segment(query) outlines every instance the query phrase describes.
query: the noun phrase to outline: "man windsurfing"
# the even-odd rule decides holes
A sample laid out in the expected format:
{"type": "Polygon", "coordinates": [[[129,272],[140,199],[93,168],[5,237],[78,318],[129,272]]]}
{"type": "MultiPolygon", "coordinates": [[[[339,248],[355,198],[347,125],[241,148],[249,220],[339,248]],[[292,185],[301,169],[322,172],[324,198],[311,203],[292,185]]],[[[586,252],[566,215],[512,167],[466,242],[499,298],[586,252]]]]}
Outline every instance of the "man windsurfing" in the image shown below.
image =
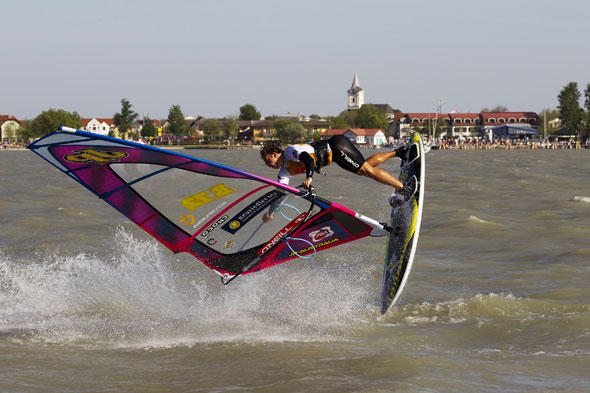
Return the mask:
{"type": "MultiPolygon", "coordinates": [[[[306,190],[310,186],[314,172],[320,172],[322,168],[335,162],[342,168],[350,172],[369,177],[381,183],[394,187],[395,191],[388,199],[391,206],[396,207],[410,199],[415,192],[417,185],[415,176],[404,185],[387,172],[376,167],[388,159],[398,156],[403,160],[407,153],[407,147],[402,146],[392,151],[374,154],[365,160],[362,154],[349,139],[342,135],[336,135],[326,140],[321,140],[306,144],[299,144],[291,145],[283,150],[277,141],[266,141],[260,152],[262,158],[268,167],[279,169],[278,181],[284,184],[288,184],[292,176],[305,173],[306,177],[302,185],[306,190]]],[[[264,217],[265,222],[272,219],[272,205],[271,210],[264,217]]]]}

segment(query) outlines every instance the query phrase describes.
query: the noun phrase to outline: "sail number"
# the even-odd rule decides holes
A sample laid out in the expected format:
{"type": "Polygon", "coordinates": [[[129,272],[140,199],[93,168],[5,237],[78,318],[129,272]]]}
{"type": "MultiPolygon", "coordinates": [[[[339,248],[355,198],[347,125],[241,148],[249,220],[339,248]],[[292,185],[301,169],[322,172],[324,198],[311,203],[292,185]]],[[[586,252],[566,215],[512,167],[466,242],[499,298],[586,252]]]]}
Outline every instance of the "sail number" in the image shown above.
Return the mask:
{"type": "Polygon", "coordinates": [[[224,183],[220,183],[213,186],[206,190],[201,191],[195,194],[185,198],[181,200],[181,205],[188,210],[192,211],[213,201],[224,197],[236,191],[228,187],[224,183]]]}

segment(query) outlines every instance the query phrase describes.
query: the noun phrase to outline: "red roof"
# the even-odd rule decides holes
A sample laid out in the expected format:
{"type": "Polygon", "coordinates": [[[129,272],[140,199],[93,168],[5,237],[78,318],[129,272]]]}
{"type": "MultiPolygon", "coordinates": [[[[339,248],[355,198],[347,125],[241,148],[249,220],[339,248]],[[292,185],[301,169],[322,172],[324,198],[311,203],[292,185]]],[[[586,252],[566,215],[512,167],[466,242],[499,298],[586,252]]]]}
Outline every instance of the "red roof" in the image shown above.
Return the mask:
{"type": "Polygon", "coordinates": [[[22,122],[15,117],[14,116],[4,115],[0,115],[0,123],[1,123],[5,122],[9,120],[13,120],[20,124],[22,124],[22,122]]]}
{"type": "Polygon", "coordinates": [[[498,124],[498,119],[504,119],[504,123],[508,123],[509,119],[515,119],[519,123],[522,118],[526,119],[526,123],[535,124],[538,122],[538,115],[534,112],[485,112],[481,114],[485,125],[498,124]],[[496,119],[496,122],[491,122],[488,120],[492,119],[496,119]],[[534,122],[530,122],[530,119],[534,119],[534,122]]]}
{"type": "Polygon", "coordinates": [[[114,127],[114,120],[111,118],[81,118],[80,120],[83,126],[87,126],[90,121],[95,120],[99,121],[101,123],[103,122],[108,124],[110,127],[114,127]]]}
{"type": "Polygon", "coordinates": [[[479,118],[480,113],[451,113],[447,116],[449,116],[454,119],[458,118],[461,119],[474,119],[479,118]]]}
{"type": "Polygon", "coordinates": [[[518,118],[516,119],[523,117],[528,119],[529,118],[534,117],[532,118],[537,118],[537,114],[534,112],[483,112],[481,114],[484,119],[493,118],[518,118]]]}

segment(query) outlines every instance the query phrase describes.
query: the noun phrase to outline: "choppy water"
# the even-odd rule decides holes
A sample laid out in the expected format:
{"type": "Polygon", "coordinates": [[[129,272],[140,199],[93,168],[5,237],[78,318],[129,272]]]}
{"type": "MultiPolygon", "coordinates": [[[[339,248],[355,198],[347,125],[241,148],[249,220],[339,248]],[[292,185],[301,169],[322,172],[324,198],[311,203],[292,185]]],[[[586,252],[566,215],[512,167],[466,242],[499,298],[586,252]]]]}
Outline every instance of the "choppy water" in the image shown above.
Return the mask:
{"type": "MultiPolygon", "coordinates": [[[[0,152],[0,392],[100,391],[121,392],[304,392],[489,392],[530,391],[573,392],[590,391],[590,151],[431,151],[427,160],[427,182],[422,230],[414,267],[399,304],[384,316],[380,316],[378,302],[384,244],[383,238],[363,240],[319,254],[314,260],[298,260],[243,277],[224,288],[211,270],[187,256],[171,254],[105,204],[28,151],[0,152]]],[[[367,179],[350,175],[335,167],[313,181],[321,194],[370,216],[385,219],[386,188],[367,179]]],[[[270,176],[274,173],[262,165],[257,151],[193,151],[194,155],[270,176]]],[[[394,159],[383,166],[396,174],[398,163],[394,159]]]]}

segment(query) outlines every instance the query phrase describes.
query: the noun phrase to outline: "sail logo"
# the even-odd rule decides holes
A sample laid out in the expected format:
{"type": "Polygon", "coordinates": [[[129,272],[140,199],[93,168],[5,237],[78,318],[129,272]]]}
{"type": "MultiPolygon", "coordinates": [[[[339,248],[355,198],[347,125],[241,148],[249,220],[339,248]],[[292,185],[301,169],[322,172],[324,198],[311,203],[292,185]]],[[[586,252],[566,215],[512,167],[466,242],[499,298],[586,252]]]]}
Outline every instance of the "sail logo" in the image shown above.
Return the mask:
{"type": "Polygon", "coordinates": [[[277,190],[273,190],[261,196],[247,206],[231,218],[222,228],[224,231],[234,234],[241,228],[268,207],[276,200],[285,195],[285,193],[277,190]]]}
{"type": "Polygon", "coordinates": [[[66,161],[78,163],[88,162],[92,162],[100,164],[111,163],[109,162],[119,161],[124,158],[128,157],[128,153],[117,151],[103,151],[91,148],[86,148],[88,149],[77,150],[70,154],[65,155],[64,158],[66,161]]]}
{"type": "Polygon", "coordinates": [[[310,232],[309,235],[310,239],[315,243],[322,241],[322,240],[332,236],[334,233],[330,227],[326,226],[316,231],[310,232]]]}
{"type": "Polygon", "coordinates": [[[306,218],[307,214],[306,212],[303,212],[283,228],[269,241],[256,253],[259,255],[261,255],[267,252],[271,249],[282,239],[286,236],[290,234],[299,224],[302,221],[306,218]]]}
{"type": "Polygon", "coordinates": [[[236,191],[228,187],[224,183],[220,183],[213,186],[206,190],[201,191],[195,194],[188,197],[182,199],[180,202],[183,207],[191,211],[192,211],[211,202],[224,197],[236,191]]]}
{"type": "Polygon", "coordinates": [[[228,217],[227,215],[224,215],[215,221],[204,230],[201,232],[200,236],[204,238],[205,238],[218,226],[222,224],[226,221],[228,217]]]}

